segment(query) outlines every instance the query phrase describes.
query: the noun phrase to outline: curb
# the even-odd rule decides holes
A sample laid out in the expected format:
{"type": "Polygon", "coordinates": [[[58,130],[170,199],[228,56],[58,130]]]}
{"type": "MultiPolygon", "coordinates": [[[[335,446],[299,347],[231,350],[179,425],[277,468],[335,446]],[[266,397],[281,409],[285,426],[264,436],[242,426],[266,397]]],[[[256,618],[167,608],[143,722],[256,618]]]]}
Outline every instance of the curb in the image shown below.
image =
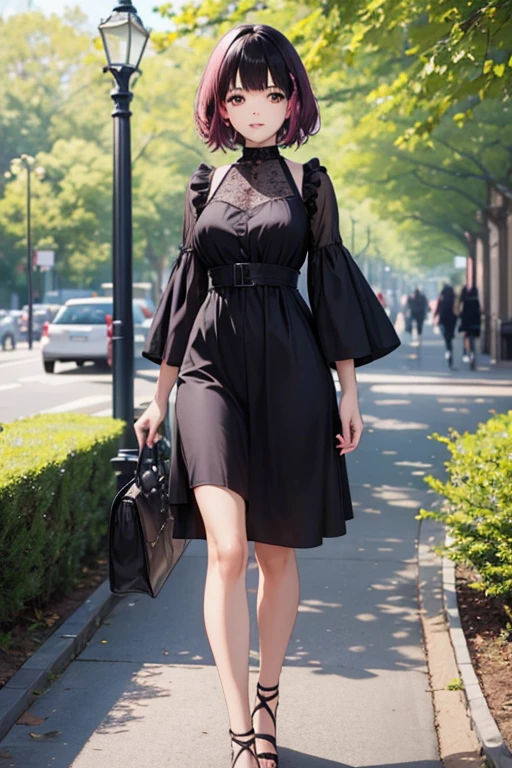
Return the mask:
{"type": "Polygon", "coordinates": [[[445,535],[444,526],[430,519],[422,519],[419,526],[417,552],[417,586],[422,643],[427,664],[429,685],[428,689],[432,696],[432,704],[440,764],[448,768],[482,768],[482,748],[472,725],[468,710],[466,697],[463,690],[449,690],[446,682],[457,677],[459,673],[450,635],[443,594],[442,559],[434,550],[435,546],[441,544],[445,535]]]}
{"type": "Polygon", "coordinates": [[[52,682],[49,678],[51,674],[59,674],[81,651],[95,632],[102,620],[125,596],[111,593],[107,578],[62,624],[29,658],[0,691],[0,740],[4,737],[22,714],[26,711],[37,696],[52,682]]]}
{"type": "MultiPolygon", "coordinates": [[[[472,664],[466,640],[461,622],[456,593],[455,564],[445,556],[443,560],[443,591],[451,641],[454,649],[457,664],[462,680],[473,727],[482,746],[486,757],[493,768],[512,768],[512,754],[504,742],[498,727],[491,713],[472,664]]],[[[445,543],[448,544],[450,540],[447,533],[445,543]]]]}

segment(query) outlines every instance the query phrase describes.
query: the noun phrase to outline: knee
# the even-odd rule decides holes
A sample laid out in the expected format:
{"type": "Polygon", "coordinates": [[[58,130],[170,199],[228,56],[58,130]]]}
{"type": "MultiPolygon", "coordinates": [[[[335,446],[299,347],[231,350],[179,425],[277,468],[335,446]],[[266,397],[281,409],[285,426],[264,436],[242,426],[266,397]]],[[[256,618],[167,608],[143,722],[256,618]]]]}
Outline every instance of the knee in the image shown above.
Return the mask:
{"type": "Polygon", "coordinates": [[[208,549],[209,555],[209,564],[217,567],[223,579],[229,581],[234,581],[239,579],[245,571],[247,566],[248,552],[248,547],[244,542],[236,538],[232,538],[210,544],[208,549]]]}
{"type": "Polygon", "coordinates": [[[295,561],[295,549],[290,547],[286,547],[262,544],[258,542],[255,545],[255,553],[258,564],[261,569],[265,574],[270,575],[276,574],[278,576],[289,567],[290,562],[295,561]]]}

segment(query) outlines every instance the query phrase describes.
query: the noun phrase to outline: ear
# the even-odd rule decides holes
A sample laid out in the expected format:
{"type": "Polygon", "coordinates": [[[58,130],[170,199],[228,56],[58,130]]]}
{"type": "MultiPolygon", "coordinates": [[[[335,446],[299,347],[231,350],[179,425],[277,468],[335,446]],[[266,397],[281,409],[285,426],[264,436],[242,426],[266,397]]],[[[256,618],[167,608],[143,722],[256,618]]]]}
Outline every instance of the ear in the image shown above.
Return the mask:
{"type": "Polygon", "coordinates": [[[219,111],[223,119],[227,119],[228,117],[228,113],[223,101],[219,105],[219,111]]]}

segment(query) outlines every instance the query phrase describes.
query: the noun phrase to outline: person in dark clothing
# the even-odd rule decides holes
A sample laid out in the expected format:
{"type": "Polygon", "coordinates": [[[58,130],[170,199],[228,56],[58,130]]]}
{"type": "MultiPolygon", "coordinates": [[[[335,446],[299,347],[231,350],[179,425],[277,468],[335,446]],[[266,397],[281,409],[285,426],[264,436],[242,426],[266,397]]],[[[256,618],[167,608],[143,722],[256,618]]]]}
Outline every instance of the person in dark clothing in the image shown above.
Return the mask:
{"type": "Polygon", "coordinates": [[[434,314],[434,318],[438,317],[438,324],[444,339],[446,349],[444,354],[451,369],[453,365],[453,341],[457,318],[454,308],[455,298],[455,293],[453,288],[450,284],[445,283],[438,299],[437,305],[434,314]]]}
{"type": "Polygon", "coordinates": [[[481,310],[477,287],[464,286],[461,292],[459,301],[460,307],[459,317],[460,317],[459,329],[464,335],[464,349],[463,362],[469,362],[473,370],[476,366],[475,343],[475,338],[480,337],[481,321],[481,310]]]}
{"type": "Polygon", "coordinates": [[[281,669],[300,602],[299,575],[295,549],[321,546],[324,538],[346,535],[347,521],[354,518],[345,454],[356,449],[364,428],[357,400],[355,369],[389,354],[402,343],[382,306],[341,236],[336,191],[327,169],[316,156],[303,163],[287,160],[280,148],[301,144],[320,125],[314,95],[299,55],[283,34],[268,25],[241,24],[226,32],[212,53],[195,96],[195,127],[212,151],[240,148],[235,161],[219,166],[200,161],[186,187],[181,245],[146,338],[142,356],[161,367],[153,399],[134,426],[140,448],[152,445],[159,424],[164,420],[171,390],[176,386],[168,492],[174,538],[207,540],[208,560],[205,589],[205,625],[227,705],[232,743],[232,768],[261,768],[278,768],[276,724],[281,669]],[[249,699],[250,625],[245,583],[250,540],[260,572],[258,599],[260,665],[253,710],[249,699]],[[309,308],[297,289],[300,270],[305,269],[309,308]],[[339,405],[332,371],[337,372],[342,396],[339,405]]]}
{"type": "Polygon", "coordinates": [[[412,333],[413,323],[416,323],[417,333],[418,338],[421,340],[423,325],[428,309],[428,302],[426,297],[420,289],[421,288],[416,288],[414,292],[408,297],[406,308],[407,312],[408,322],[407,330],[412,333]]]}

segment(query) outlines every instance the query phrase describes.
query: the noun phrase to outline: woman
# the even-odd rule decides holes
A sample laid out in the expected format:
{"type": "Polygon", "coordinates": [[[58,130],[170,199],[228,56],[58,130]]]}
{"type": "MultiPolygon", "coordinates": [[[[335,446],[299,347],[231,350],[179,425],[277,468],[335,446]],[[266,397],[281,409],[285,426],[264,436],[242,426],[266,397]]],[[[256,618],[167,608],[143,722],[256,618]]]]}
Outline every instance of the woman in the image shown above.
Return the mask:
{"type": "Polygon", "coordinates": [[[465,285],[462,289],[459,301],[460,307],[459,318],[460,316],[459,331],[463,333],[464,345],[464,349],[463,362],[469,362],[472,370],[476,368],[475,339],[480,336],[481,328],[481,310],[477,286],[469,287],[465,285]]]}
{"type": "Polygon", "coordinates": [[[324,537],[343,536],[353,515],[344,456],[357,447],[363,430],[354,368],[390,353],[401,343],[374,293],[347,250],[339,233],[337,204],[330,176],[316,157],[303,164],[283,158],[278,147],[304,143],[319,127],[318,107],[301,59],[286,37],[270,26],[243,24],[229,31],[214,49],[199,84],[195,104],[196,127],[208,146],[243,150],[234,163],[216,167],[200,162],[187,185],[182,245],[151,325],[143,355],[161,366],[154,399],[135,425],[139,445],[153,442],[158,425],[164,418],[172,386],[177,385],[169,491],[176,538],[207,539],[208,567],[204,599],[205,625],[228,708],[233,764],[239,768],[277,768],[276,721],[279,676],[298,609],[300,583],[294,548],[320,546],[324,537]],[[259,573],[258,606],[260,669],[252,721],[249,700],[249,618],[245,579],[249,541],[254,541],[259,573]],[[310,309],[297,288],[297,278],[308,254],[307,281],[310,309]],[[331,369],[337,371],[342,391],[339,411],[331,369]]]}
{"type": "Polygon", "coordinates": [[[438,299],[437,305],[433,316],[438,318],[438,324],[444,339],[445,345],[445,356],[448,362],[449,367],[453,368],[453,341],[457,317],[454,308],[455,296],[453,287],[449,284],[445,283],[438,299]]]}

